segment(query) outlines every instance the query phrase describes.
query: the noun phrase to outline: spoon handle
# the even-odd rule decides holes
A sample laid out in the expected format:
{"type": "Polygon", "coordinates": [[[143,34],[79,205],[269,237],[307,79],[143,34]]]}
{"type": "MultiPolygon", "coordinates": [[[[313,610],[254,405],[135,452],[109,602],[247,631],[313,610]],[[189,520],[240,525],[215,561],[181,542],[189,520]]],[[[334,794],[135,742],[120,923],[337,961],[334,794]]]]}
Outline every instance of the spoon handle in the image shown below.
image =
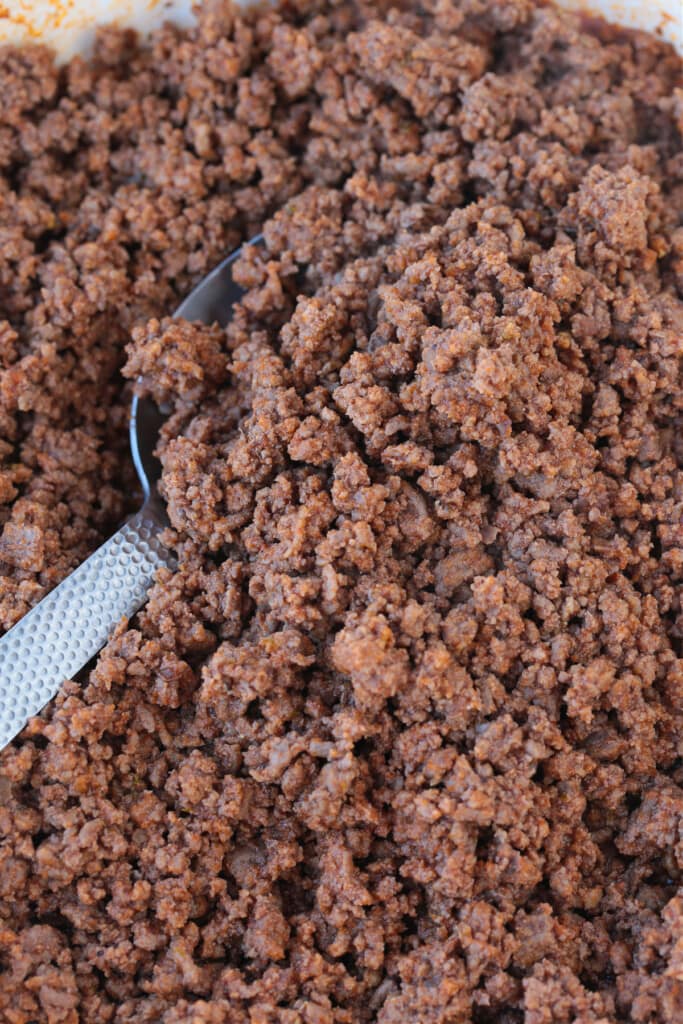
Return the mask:
{"type": "Polygon", "coordinates": [[[123,617],[130,617],[144,602],[157,570],[162,566],[173,567],[175,559],[158,538],[163,525],[158,503],[153,498],[117,532],[43,599],[0,639],[0,750],[20,732],[30,717],[38,713],[57,693],[63,683],[71,679],[103,646],[123,617]]]}

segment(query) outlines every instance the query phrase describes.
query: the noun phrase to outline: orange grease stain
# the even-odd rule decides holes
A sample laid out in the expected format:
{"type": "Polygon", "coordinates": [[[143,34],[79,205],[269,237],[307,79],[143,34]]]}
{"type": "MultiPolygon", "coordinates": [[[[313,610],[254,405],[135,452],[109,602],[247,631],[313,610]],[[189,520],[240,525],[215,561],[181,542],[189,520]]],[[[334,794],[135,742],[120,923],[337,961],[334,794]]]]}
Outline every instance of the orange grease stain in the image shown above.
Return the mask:
{"type": "MultiPolygon", "coordinates": [[[[39,38],[41,34],[41,30],[26,16],[20,13],[16,13],[10,12],[5,6],[0,6],[0,18],[8,20],[14,24],[23,27],[26,31],[27,35],[33,38],[39,38]]],[[[0,43],[2,40],[2,35],[0,32],[0,43]]]]}

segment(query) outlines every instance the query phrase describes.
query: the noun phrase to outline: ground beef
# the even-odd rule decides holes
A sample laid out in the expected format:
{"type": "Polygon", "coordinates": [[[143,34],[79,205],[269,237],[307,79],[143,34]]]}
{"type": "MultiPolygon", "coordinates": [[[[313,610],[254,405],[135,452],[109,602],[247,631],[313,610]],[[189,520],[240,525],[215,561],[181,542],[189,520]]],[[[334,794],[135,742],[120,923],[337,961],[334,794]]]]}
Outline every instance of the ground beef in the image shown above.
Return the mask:
{"type": "Polygon", "coordinates": [[[0,757],[0,1018],[10,1024],[225,1024],[609,1024],[683,1021],[683,660],[683,500],[681,64],[656,38],[622,32],[524,0],[425,0],[400,7],[354,0],[290,0],[278,9],[239,15],[225,3],[205,7],[196,29],[163,28],[143,49],[129,32],[102,31],[91,63],[77,58],[59,72],[43,49],[5,50],[0,59],[0,622],[5,630],[105,538],[138,499],[125,443],[131,377],[172,410],[161,440],[162,482],[179,569],[161,573],[145,607],[0,757]],[[234,273],[246,293],[227,330],[165,319],[196,280],[264,224],[265,245],[247,248],[234,273]]]}
{"type": "Polygon", "coordinates": [[[127,374],[137,380],[139,394],[152,396],[156,403],[162,407],[174,397],[196,402],[211,395],[224,381],[227,374],[227,357],[222,345],[222,332],[218,326],[193,325],[185,321],[165,318],[161,321],[154,319],[133,329],[131,351],[126,367],[127,374]]]}

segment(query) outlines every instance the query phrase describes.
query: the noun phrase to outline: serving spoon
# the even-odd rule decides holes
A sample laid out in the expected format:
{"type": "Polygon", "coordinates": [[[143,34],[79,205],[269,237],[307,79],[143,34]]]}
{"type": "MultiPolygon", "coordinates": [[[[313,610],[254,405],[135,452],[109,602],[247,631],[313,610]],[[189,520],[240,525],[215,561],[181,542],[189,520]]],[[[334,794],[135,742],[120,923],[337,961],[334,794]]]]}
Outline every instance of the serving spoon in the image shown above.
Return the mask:
{"type": "MultiPolygon", "coordinates": [[[[73,678],[103,647],[122,618],[128,618],[142,606],[160,567],[174,568],[176,558],[161,542],[160,533],[168,523],[165,508],[157,488],[162,468],[154,453],[164,415],[150,398],[133,397],[130,420],[130,448],[145,500],[141,510],[46,596],[0,639],[0,750],[55,696],[64,682],[73,678]]],[[[232,279],[232,265],[242,252],[237,249],[204,278],[173,314],[188,320],[226,325],[242,292],[232,279]]]]}

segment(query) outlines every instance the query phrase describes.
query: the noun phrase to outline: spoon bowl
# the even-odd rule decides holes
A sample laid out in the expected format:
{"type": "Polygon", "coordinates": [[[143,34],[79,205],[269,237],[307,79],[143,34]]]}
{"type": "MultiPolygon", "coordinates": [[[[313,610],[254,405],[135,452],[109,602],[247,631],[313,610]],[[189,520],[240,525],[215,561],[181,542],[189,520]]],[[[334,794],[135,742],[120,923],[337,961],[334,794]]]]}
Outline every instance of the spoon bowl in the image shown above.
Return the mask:
{"type": "MultiPolygon", "coordinates": [[[[217,323],[224,328],[229,322],[234,304],[242,296],[242,290],[232,279],[232,267],[243,251],[238,248],[213,269],[182,302],[175,312],[175,317],[207,324],[217,323]]],[[[132,456],[146,502],[155,496],[157,483],[161,474],[161,465],[155,453],[159,432],[167,414],[149,398],[135,394],[132,401],[129,429],[132,456]]],[[[263,236],[258,236],[247,244],[260,244],[263,236]]]]}

